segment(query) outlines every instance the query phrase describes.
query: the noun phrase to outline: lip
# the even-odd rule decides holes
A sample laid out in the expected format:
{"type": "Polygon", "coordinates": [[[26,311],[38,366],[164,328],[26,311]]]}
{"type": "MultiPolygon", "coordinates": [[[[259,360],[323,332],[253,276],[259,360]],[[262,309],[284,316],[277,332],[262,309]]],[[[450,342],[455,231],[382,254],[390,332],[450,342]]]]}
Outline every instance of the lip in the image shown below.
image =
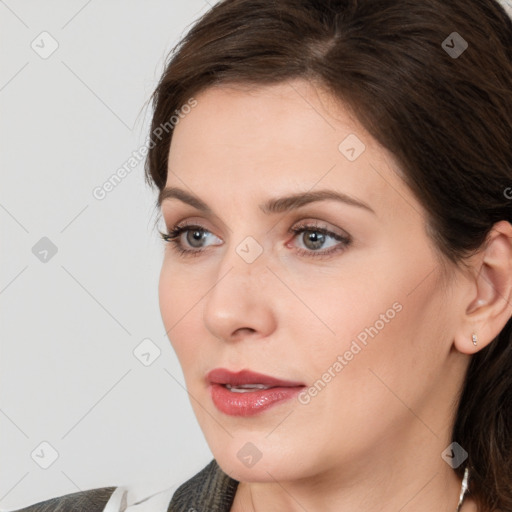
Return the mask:
{"type": "Polygon", "coordinates": [[[236,386],[238,385],[251,384],[262,384],[267,386],[280,387],[292,387],[303,386],[306,384],[299,382],[282,380],[263,374],[244,369],[238,372],[233,372],[229,370],[221,368],[218,368],[211,371],[207,374],[207,379],[210,383],[223,385],[228,384],[236,386]]]}
{"type": "Polygon", "coordinates": [[[294,397],[304,388],[305,384],[294,381],[288,381],[248,370],[233,372],[229,370],[220,368],[210,371],[207,375],[212,401],[219,411],[230,416],[253,416],[294,397]],[[227,389],[226,384],[233,386],[248,384],[262,384],[266,386],[272,386],[268,389],[258,389],[246,392],[234,392],[227,389]]]}

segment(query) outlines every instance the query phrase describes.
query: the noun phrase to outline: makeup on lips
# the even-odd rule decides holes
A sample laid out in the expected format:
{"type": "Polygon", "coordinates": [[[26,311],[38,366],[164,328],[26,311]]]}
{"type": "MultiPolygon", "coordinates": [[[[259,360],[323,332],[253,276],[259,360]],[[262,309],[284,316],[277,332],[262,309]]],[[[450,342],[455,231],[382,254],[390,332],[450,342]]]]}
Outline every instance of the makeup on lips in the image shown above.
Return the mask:
{"type": "Polygon", "coordinates": [[[217,368],[209,372],[206,377],[213,403],[219,411],[232,416],[253,416],[282,403],[294,397],[306,386],[302,383],[284,380],[248,370],[236,372],[221,368],[217,368]]]}

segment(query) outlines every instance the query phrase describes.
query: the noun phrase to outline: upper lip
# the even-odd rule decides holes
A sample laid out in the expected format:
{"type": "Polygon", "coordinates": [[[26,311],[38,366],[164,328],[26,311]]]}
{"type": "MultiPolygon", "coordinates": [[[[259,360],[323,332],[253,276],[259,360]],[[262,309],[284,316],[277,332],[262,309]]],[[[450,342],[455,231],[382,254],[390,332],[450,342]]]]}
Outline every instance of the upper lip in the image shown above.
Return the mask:
{"type": "Polygon", "coordinates": [[[236,386],[248,384],[260,384],[273,387],[291,387],[304,386],[304,384],[300,382],[282,380],[274,377],[255,372],[245,369],[238,372],[233,372],[229,370],[221,368],[217,368],[207,373],[207,379],[210,383],[217,384],[236,386]]]}

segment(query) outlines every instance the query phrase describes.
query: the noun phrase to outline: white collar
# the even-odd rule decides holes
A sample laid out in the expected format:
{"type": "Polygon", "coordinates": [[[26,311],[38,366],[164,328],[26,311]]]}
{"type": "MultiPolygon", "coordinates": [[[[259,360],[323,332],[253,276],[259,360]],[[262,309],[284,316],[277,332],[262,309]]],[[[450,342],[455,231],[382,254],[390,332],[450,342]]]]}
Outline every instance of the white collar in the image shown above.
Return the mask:
{"type": "Polygon", "coordinates": [[[155,492],[148,492],[149,486],[142,484],[136,484],[120,486],[116,488],[102,512],[167,512],[169,504],[176,489],[179,487],[180,483],[155,492]]]}

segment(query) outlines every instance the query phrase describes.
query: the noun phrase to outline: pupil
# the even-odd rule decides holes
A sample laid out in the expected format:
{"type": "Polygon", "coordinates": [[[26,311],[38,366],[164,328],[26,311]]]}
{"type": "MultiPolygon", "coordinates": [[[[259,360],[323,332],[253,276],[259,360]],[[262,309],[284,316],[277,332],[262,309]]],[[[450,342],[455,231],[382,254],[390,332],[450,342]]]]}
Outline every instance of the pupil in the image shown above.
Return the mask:
{"type": "MultiPolygon", "coordinates": [[[[203,232],[199,230],[194,230],[196,231],[189,231],[189,235],[192,234],[192,237],[194,241],[199,242],[202,240],[203,236],[203,232]]],[[[195,244],[191,244],[192,246],[195,244]]]]}
{"type": "MultiPolygon", "coordinates": [[[[317,248],[321,247],[324,241],[324,235],[320,233],[316,232],[309,232],[309,236],[308,234],[307,240],[313,244],[313,248],[317,248]]],[[[306,246],[308,245],[306,242],[306,246]]]]}

